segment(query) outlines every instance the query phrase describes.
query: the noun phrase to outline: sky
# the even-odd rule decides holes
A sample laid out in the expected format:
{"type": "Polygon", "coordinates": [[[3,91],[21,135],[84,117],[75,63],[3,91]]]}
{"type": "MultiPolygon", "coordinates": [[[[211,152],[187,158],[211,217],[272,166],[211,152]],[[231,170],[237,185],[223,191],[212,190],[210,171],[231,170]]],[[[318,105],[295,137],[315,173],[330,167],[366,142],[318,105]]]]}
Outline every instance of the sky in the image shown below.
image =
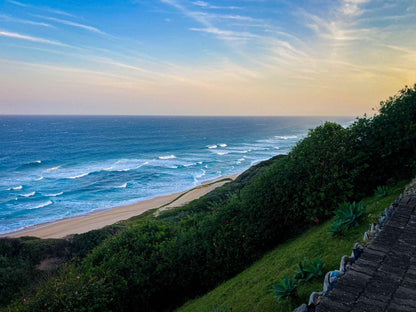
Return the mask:
{"type": "Polygon", "coordinates": [[[262,115],[285,116],[292,115],[361,116],[379,107],[379,102],[393,95],[406,85],[413,86],[416,82],[416,0],[197,0],[193,1],[175,0],[62,0],[58,1],[46,0],[31,1],[0,0],[0,114],[177,115],[262,115]]]}

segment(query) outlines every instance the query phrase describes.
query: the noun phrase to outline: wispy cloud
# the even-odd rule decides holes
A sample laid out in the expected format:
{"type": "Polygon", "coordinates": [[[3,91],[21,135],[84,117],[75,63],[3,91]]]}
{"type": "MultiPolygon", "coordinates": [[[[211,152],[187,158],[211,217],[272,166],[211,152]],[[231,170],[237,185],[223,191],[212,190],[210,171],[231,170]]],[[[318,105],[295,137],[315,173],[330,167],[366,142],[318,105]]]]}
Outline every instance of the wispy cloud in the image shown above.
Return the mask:
{"type": "Polygon", "coordinates": [[[6,1],[15,5],[23,7],[27,7],[27,5],[17,1],[10,0],[6,0],[6,1]]]}
{"type": "Polygon", "coordinates": [[[46,23],[33,21],[29,20],[26,20],[2,14],[0,14],[0,19],[2,19],[8,21],[19,23],[32,25],[37,26],[50,27],[54,27],[51,25],[46,23]]]}
{"type": "Polygon", "coordinates": [[[246,32],[240,32],[227,30],[223,30],[213,27],[210,27],[206,28],[190,28],[190,30],[194,31],[203,32],[216,35],[220,38],[224,40],[245,40],[258,37],[256,35],[246,32]]]}
{"type": "Polygon", "coordinates": [[[349,16],[354,16],[354,17],[362,15],[365,11],[359,6],[362,4],[370,2],[372,0],[344,0],[340,10],[344,15],[349,16]]]}
{"type": "Polygon", "coordinates": [[[28,4],[27,4],[12,0],[5,0],[8,2],[15,5],[22,7],[29,7],[49,12],[55,14],[71,17],[75,17],[75,16],[67,12],[60,10],[50,8],[46,7],[39,7],[28,4]]]}
{"type": "Polygon", "coordinates": [[[13,32],[3,31],[0,30],[0,36],[5,37],[18,39],[25,40],[33,42],[41,43],[59,46],[64,46],[68,47],[69,46],[58,41],[55,41],[42,38],[25,35],[13,32]]]}
{"type": "MultiPolygon", "coordinates": [[[[188,30],[194,31],[203,32],[215,35],[221,40],[225,41],[229,41],[233,42],[241,40],[246,40],[249,38],[256,38],[256,35],[246,31],[243,32],[241,31],[222,29],[216,26],[214,22],[218,22],[225,19],[239,21],[254,21],[254,19],[250,17],[238,15],[216,14],[209,13],[197,11],[188,8],[175,0],[159,0],[164,3],[172,6],[179,10],[186,16],[192,19],[205,27],[192,27],[188,30]]],[[[198,6],[209,6],[208,2],[201,1],[197,1],[192,3],[198,6]]]]}
{"type": "Polygon", "coordinates": [[[104,32],[99,29],[95,27],[83,24],[77,23],[72,21],[50,17],[46,16],[36,15],[38,17],[46,20],[53,21],[58,23],[67,25],[79,28],[93,32],[101,34],[105,34],[104,32]]]}
{"type": "Polygon", "coordinates": [[[56,14],[65,16],[70,17],[75,17],[74,15],[64,11],[50,8],[41,8],[48,12],[56,14]]]}
{"type": "Polygon", "coordinates": [[[241,7],[231,6],[218,6],[212,5],[209,3],[205,1],[196,1],[192,2],[193,5],[206,9],[231,9],[229,10],[241,9],[241,7]]]}

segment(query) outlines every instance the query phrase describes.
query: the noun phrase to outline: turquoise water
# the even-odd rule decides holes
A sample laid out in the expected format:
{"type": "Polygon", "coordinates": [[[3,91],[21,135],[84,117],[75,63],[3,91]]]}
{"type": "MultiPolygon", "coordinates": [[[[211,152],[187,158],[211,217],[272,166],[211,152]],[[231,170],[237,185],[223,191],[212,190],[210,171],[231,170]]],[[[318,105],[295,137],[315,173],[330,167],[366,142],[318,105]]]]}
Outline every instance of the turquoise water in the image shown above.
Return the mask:
{"type": "Polygon", "coordinates": [[[129,204],[195,187],[203,182],[223,176],[242,172],[254,164],[278,154],[286,154],[312,128],[328,120],[346,125],[353,121],[351,117],[162,117],[87,116],[83,117],[67,116],[0,116],[0,233],[10,232],[28,226],[87,213],[99,209],[105,209],[129,204]]]}

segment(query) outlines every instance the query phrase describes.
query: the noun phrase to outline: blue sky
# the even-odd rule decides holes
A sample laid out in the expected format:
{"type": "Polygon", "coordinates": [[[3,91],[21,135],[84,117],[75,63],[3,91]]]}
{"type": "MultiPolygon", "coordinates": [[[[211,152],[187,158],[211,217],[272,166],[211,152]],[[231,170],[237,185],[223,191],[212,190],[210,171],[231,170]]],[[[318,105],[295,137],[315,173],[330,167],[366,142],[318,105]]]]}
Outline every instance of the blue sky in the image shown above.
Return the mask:
{"type": "Polygon", "coordinates": [[[416,81],[416,0],[328,0],[292,1],[285,0],[203,1],[162,0],[150,1],[134,0],[114,1],[28,1],[0,0],[0,114],[130,114],[193,115],[361,115],[407,84],[413,85],[416,81]]]}

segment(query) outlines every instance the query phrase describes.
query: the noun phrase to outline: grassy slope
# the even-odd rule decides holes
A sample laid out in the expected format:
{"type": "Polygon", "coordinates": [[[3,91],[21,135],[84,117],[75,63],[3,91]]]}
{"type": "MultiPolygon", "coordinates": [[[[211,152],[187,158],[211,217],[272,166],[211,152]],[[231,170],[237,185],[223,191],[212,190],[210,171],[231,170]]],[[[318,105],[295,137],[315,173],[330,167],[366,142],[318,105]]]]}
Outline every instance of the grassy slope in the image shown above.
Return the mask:
{"type": "MultiPolygon", "coordinates": [[[[224,283],[204,296],[187,303],[176,311],[181,312],[217,311],[218,306],[232,308],[232,312],[247,311],[291,311],[302,303],[307,302],[312,291],[322,291],[323,277],[318,280],[311,281],[301,286],[298,290],[299,298],[292,301],[280,301],[273,298],[272,285],[277,283],[285,274],[292,275],[298,262],[306,258],[321,257],[327,265],[326,271],[338,269],[342,255],[351,255],[353,243],[362,241],[363,234],[369,227],[368,217],[361,225],[349,231],[345,238],[334,238],[329,233],[329,228],[333,220],[328,221],[309,230],[295,239],[279,246],[236,277],[224,283]]],[[[402,192],[407,181],[403,181],[388,188],[388,196],[381,199],[374,196],[363,200],[367,206],[366,213],[373,215],[380,215],[402,192]]]]}

